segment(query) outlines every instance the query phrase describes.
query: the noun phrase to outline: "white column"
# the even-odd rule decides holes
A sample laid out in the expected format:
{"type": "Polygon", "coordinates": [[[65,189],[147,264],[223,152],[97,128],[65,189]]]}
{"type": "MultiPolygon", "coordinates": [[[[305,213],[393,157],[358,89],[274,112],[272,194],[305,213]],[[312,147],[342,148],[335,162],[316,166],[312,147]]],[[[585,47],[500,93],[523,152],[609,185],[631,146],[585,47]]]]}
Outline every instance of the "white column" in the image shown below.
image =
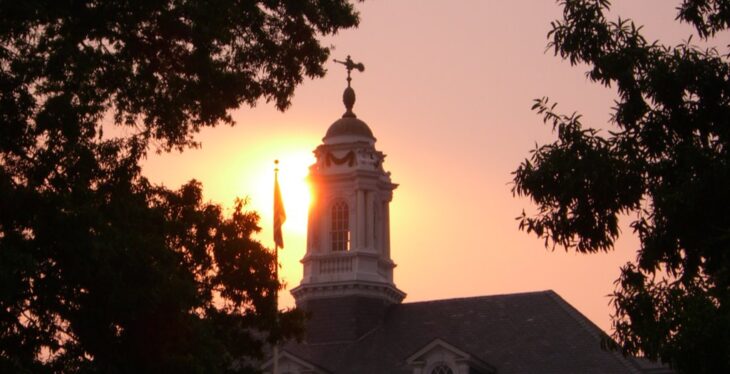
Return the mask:
{"type": "Polygon", "coordinates": [[[319,253],[327,253],[331,251],[330,233],[331,225],[331,207],[325,205],[317,207],[315,221],[316,222],[315,229],[315,241],[320,248],[319,253]]]}
{"type": "Polygon", "coordinates": [[[364,247],[365,225],[365,191],[361,190],[357,190],[356,222],[355,239],[357,249],[364,247]]]}
{"type": "Polygon", "coordinates": [[[316,227],[314,223],[314,215],[316,214],[311,207],[308,212],[307,223],[307,240],[306,253],[310,253],[317,252],[315,248],[315,235],[316,227]]]}
{"type": "Polygon", "coordinates": [[[379,254],[383,254],[383,215],[382,202],[379,198],[373,205],[373,215],[374,231],[373,244],[374,252],[379,254]]]}
{"type": "Polygon", "coordinates": [[[390,258],[390,224],[389,207],[389,203],[386,202],[384,205],[383,214],[384,225],[383,240],[383,248],[384,254],[386,258],[390,258]]]}
{"type": "Polygon", "coordinates": [[[366,193],[366,198],[365,202],[366,210],[365,208],[366,222],[366,228],[365,247],[373,249],[374,247],[374,217],[373,192],[371,191],[366,193]]]}

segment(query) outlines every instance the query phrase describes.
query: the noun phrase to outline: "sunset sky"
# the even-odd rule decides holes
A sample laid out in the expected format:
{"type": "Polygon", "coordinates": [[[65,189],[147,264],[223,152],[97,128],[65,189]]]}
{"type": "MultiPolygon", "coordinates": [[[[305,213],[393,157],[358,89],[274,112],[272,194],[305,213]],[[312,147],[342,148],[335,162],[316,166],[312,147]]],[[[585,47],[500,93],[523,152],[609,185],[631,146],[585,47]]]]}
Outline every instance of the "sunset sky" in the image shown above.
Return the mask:
{"type": "MultiPolygon", "coordinates": [[[[638,244],[624,218],[623,235],[614,253],[583,255],[545,249],[542,241],[518,230],[515,218],[523,211],[535,211],[529,200],[512,197],[511,173],[536,145],[551,142],[555,136],[530,109],[533,99],[548,95],[563,113],[583,113],[585,124],[606,129],[615,91],[589,82],[585,76],[586,66],[572,67],[545,49],[551,21],[560,17],[561,8],[552,0],[490,1],[416,1],[370,0],[356,5],[361,15],[360,27],[324,40],[333,46],[332,58],[343,59],[348,55],[367,67],[363,73],[354,72],[352,85],[358,97],[353,111],[369,125],[377,139],[376,148],[388,155],[384,165],[398,186],[391,207],[391,235],[396,285],[408,294],[404,302],[553,289],[605,331],[610,330],[609,299],[620,265],[634,258],[638,244]]],[[[288,217],[284,230],[285,247],[280,254],[283,278],[289,290],[299,283],[302,269],[299,262],[305,251],[307,168],[314,160],[312,153],[329,127],[345,111],[340,97],[346,85],[344,68],[330,61],[326,78],[306,81],[297,89],[291,108],[282,114],[269,103],[262,102],[255,108],[242,108],[232,114],[238,125],[205,130],[198,136],[203,148],[149,157],[143,171],[152,181],[174,188],[193,178],[202,181],[206,198],[230,208],[236,196],[249,196],[250,207],[261,214],[261,242],[272,247],[272,192],[274,159],[280,159],[280,181],[288,217]]],[[[688,38],[693,29],[675,22],[677,1],[655,0],[613,0],[613,20],[619,15],[645,25],[644,36],[674,45],[688,38]]],[[[294,301],[287,291],[281,293],[281,305],[290,307],[294,301]]],[[[729,40],[727,33],[720,36],[719,45],[724,46],[729,40]]]]}

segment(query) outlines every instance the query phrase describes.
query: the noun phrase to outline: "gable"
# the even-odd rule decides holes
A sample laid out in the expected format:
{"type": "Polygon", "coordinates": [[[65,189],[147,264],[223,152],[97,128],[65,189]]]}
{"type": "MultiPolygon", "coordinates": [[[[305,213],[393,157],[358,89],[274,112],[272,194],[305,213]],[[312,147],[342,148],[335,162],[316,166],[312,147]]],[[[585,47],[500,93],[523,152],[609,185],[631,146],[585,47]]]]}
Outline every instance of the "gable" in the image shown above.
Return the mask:
{"type": "MultiPolygon", "coordinates": [[[[283,351],[279,353],[278,362],[278,374],[329,374],[331,373],[314,364],[292,354],[287,351],[283,351]]],[[[260,367],[264,374],[274,374],[274,357],[272,357],[260,367]]]]}
{"type": "Polygon", "coordinates": [[[429,374],[433,372],[439,372],[438,368],[448,368],[455,374],[459,373],[468,374],[472,373],[485,374],[495,373],[495,369],[490,365],[473,355],[450,344],[439,338],[437,338],[426,345],[407,358],[406,361],[414,370],[414,374],[429,374]]]}

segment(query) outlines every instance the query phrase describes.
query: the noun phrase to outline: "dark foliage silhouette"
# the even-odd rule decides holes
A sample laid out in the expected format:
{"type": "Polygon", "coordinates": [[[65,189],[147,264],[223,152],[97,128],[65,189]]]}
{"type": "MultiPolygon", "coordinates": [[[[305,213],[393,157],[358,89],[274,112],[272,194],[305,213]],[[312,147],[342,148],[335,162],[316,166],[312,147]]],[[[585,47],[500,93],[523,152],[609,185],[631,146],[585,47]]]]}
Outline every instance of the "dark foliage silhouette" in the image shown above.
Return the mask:
{"type": "MultiPolygon", "coordinates": [[[[730,372],[730,182],[730,65],[728,52],[696,47],[689,41],[674,47],[644,40],[641,29],[628,20],[607,21],[604,14],[611,4],[604,0],[562,0],[563,19],[553,22],[549,37],[554,52],[574,65],[588,64],[588,79],[619,91],[612,117],[611,131],[601,132],[582,124],[580,114],[560,115],[546,99],[537,100],[533,107],[557,133],[558,141],[536,148],[514,173],[514,194],[529,196],[539,208],[536,216],[521,215],[520,228],[545,239],[546,246],[587,253],[611,250],[619,234],[619,215],[626,215],[641,243],[636,260],[623,266],[612,297],[614,337],[623,351],[665,361],[681,372],[704,373],[730,372]]],[[[691,23],[703,41],[728,42],[715,36],[730,27],[730,2],[717,0],[684,0],[678,8],[677,21],[691,23]]]]}
{"type": "Polygon", "coordinates": [[[182,150],[195,144],[194,135],[203,127],[232,122],[229,111],[243,104],[252,106],[263,99],[284,110],[303,76],[320,77],[329,52],[317,38],[358,24],[357,15],[349,1],[235,1],[231,0],[81,1],[1,1],[0,6],[0,372],[218,372],[251,371],[247,360],[259,357],[265,344],[297,332],[298,311],[283,312],[278,317],[280,328],[275,327],[274,293],[280,286],[273,275],[272,255],[251,236],[258,230],[256,213],[245,213],[240,200],[231,217],[224,217],[219,206],[202,202],[201,185],[193,180],[176,191],[150,184],[140,173],[140,161],[150,151],[182,150]]]}

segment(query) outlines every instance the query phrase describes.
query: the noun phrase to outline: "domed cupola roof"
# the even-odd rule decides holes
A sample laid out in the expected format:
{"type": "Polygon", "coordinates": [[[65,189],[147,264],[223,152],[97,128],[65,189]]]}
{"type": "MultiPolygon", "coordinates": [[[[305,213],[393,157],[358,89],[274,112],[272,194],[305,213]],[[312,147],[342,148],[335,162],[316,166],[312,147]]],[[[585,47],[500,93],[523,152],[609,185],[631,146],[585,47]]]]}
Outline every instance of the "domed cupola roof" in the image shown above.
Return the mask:
{"type": "Polygon", "coordinates": [[[327,140],[334,140],[335,137],[346,137],[354,139],[355,138],[366,138],[362,140],[374,141],[375,139],[371,130],[365,122],[357,118],[357,116],[351,111],[355,101],[355,92],[351,87],[347,87],[344,92],[343,97],[343,101],[347,109],[343,116],[332,124],[327,131],[323,140],[328,143],[327,140]]]}
{"type": "Polygon", "coordinates": [[[361,64],[354,64],[348,55],[347,61],[342,62],[348,69],[348,87],[344,90],[343,97],[343,102],[346,108],[346,111],[343,116],[332,124],[327,131],[323,141],[326,144],[346,143],[360,141],[366,141],[370,143],[375,143],[375,139],[371,130],[365,122],[357,118],[352,109],[356,100],[355,92],[350,85],[351,80],[350,75],[350,71],[354,68],[363,71],[365,67],[361,64]]]}

